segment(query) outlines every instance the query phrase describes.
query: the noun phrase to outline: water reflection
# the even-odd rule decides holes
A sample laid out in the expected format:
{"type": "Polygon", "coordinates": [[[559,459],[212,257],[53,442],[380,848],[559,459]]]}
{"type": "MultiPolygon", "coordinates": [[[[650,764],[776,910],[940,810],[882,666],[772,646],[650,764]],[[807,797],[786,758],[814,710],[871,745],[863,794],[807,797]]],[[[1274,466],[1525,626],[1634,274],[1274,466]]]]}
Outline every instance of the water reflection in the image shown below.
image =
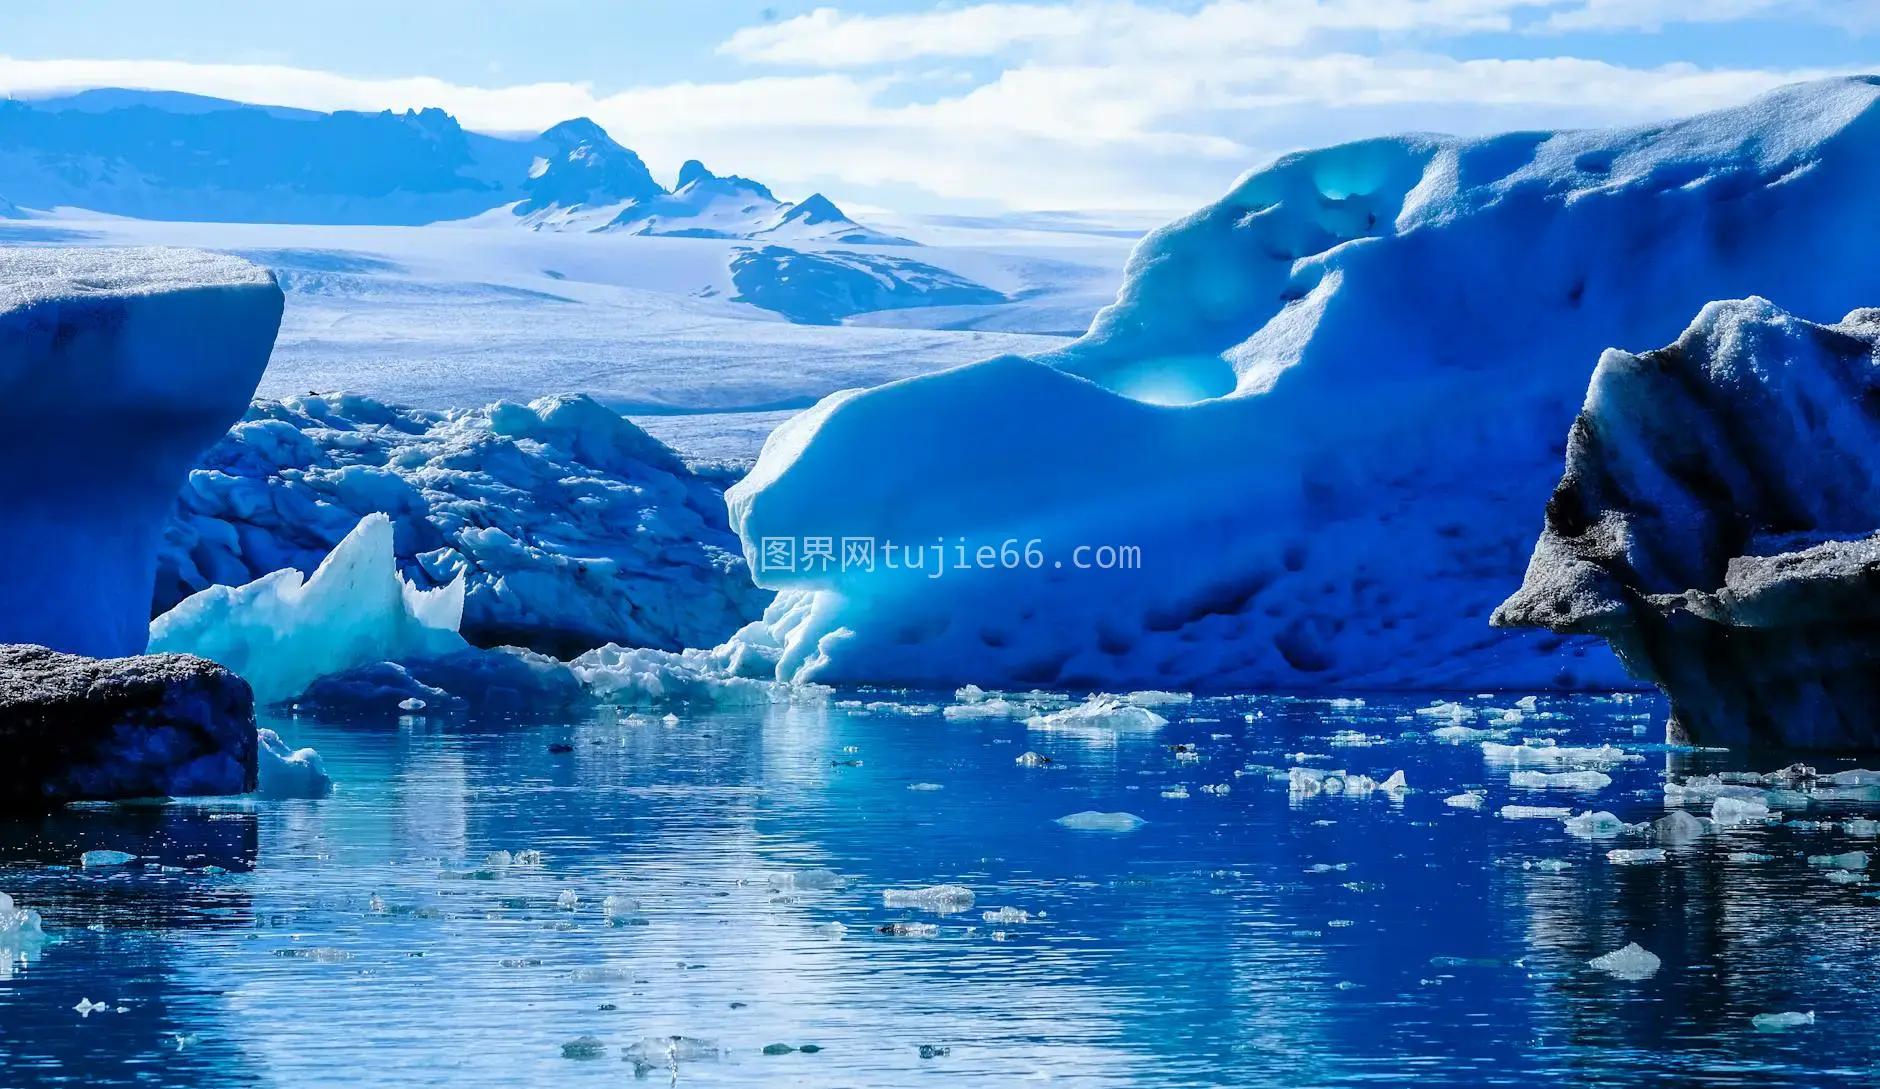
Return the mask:
{"type": "MultiPolygon", "coordinates": [[[[693,1084],[1002,1084],[1036,1075],[1071,1085],[1438,1083],[1809,1084],[1872,1080],[1876,953],[1865,886],[1828,880],[1805,856],[1858,847],[1840,829],[1755,826],[1704,837],[1659,864],[1614,866],[1607,841],[1574,840],[1555,822],[1496,817],[1507,803],[1606,808],[1633,822],[1663,813],[1662,779],[1733,767],[1728,754],[1662,754],[1643,743],[1657,709],[1647,702],[1583,699],[1542,703],[1510,732],[1646,750],[1594,795],[1513,788],[1475,743],[1446,745],[1412,703],[1217,699],[1169,709],[1161,731],[1039,731],[1005,718],[949,721],[925,706],[791,706],[661,721],[608,714],[566,725],[282,722],[284,735],[319,748],[342,788],[324,801],[71,810],[10,826],[0,841],[0,886],[42,912],[61,941],[0,989],[0,1052],[10,1085],[81,1077],[158,1084],[478,1084],[655,1078],[693,1084]],[[1401,768],[1411,793],[1288,795],[1283,770],[1298,763],[1384,779],[1401,768]],[[971,887],[973,909],[947,915],[882,905],[884,888],[971,887]],[[1663,958],[1652,978],[1626,983],[1586,966],[1630,941],[1663,958]],[[93,846],[126,850],[182,870],[53,871],[93,846]],[[1075,832],[1053,822],[1080,810],[1131,811],[1149,822],[1129,833],[1075,832]],[[1814,1009],[1819,1022],[1787,1035],[1754,1032],[1751,1014],[1814,1009]],[[1443,798],[1472,785],[1489,791],[1482,811],[1446,807],[1443,798]],[[824,868],[847,878],[840,888],[786,877],[824,868]],[[880,932],[898,923],[936,926],[931,938],[880,932]],[[71,1007],[84,996],[111,1004],[82,1019],[71,1007]]],[[[1821,808],[1836,820],[1874,807],[1838,801],[1821,808]]]]}

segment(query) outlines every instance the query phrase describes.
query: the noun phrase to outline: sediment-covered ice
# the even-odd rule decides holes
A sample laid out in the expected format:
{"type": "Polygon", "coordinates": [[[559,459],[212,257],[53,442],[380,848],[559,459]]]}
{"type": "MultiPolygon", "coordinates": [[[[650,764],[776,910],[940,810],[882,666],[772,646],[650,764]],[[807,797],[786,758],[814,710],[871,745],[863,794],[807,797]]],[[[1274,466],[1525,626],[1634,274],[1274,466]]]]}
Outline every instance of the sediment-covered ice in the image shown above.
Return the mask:
{"type": "MultiPolygon", "coordinates": [[[[1872,747],[1880,737],[1880,671],[1873,668],[1880,646],[1880,421],[1873,412],[1880,381],[1880,310],[1858,310],[1836,325],[1815,324],[1760,298],[1710,304],[1673,345],[1639,355],[1610,350],[1599,360],[1579,416],[1568,433],[1565,472],[1545,506],[1544,527],[1522,586],[1495,614],[1494,623],[1605,637],[1635,675],[1658,684],[1671,700],[1673,738],[1694,743],[1840,749],[1872,747]]],[[[1825,316],[1806,291],[1781,294],[1806,313],[1825,316]]]]}
{"type": "Polygon", "coordinates": [[[435,590],[420,590],[401,578],[394,559],[392,522],[382,513],[362,518],[308,578],[294,568],[281,569],[240,587],[213,586],[193,595],[150,623],[149,648],[154,652],[185,653],[215,661],[246,679],[259,706],[299,696],[316,678],[376,662],[444,653],[466,646],[458,630],[464,605],[463,575],[435,590]]]}
{"type": "Polygon", "coordinates": [[[1766,293],[1807,315],[1834,317],[1879,298],[1880,77],[1790,86],[1739,109],[1629,130],[1516,133],[1479,140],[1407,135],[1294,154],[1247,176],[1223,199],[1148,236],[1133,255],[1120,296],[1079,342],[1041,358],[1005,357],[829,398],[774,433],[753,472],[729,492],[732,518],[760,584],[782,591],[766,619],[784,648],[779,676],[832,682],[1153,688],[1564,687],[1636,684],[1589,638],[1488,631],[1489,612],[1517,583],[1593,363],[1606,347],[1663,345],[1708,300],[1766,293]],[[804,563],[807,541],[833,542],[833,561],[804,563]]]}
{"type": "Polygon", "coordinates": [[[25,643],[104,659],[144,651],[155,560],[166,514],[193,461],[242,413],[266,365],[281,318],[284,297],[269,271],[236,258],[185,249],[0,248],[0,527],[0,644],[25,643]]]}
{"type": "Polygon", "coordinates": [[[393,548],[402,574],[424,588],[464,580],[463,634],[476,645],[516,644],[565,658],[608,643],[676,649],[714,646],[760,613],[768,594],[753,587],[723,509],[721,479],[689,469],[677,455],[623,418],[586,397],[564,396],[448,412],[399,409],[355,394],[329,394],[256,401],[188,476],[164,536],[153,607],[159,613],[210,585],[240,585],[289,566],[309,574],[364,515],[384,514],[394,525],[393,548]]]}

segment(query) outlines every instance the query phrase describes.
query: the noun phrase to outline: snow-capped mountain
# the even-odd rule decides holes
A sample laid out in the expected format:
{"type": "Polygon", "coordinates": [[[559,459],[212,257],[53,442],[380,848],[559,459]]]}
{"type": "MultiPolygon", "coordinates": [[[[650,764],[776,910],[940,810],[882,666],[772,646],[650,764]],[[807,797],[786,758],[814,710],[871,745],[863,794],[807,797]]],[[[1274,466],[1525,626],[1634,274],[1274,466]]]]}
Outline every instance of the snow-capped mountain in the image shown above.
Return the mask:
{"type": "Polygon", "coordinates": [[[599,126],[584,119],[556,126],[540,138],[554,153],[535,160],[529,182],[531,197],[514,205],[510,211],[532,229],[617,232],[635,235],[863,245],[913,245],[910,241],[859,225],[819,192],[797,204],[780,200],[765,184],[734,175],[718,176],[697,160],[689,160],[681,167],[675,189],[669,192],[654,182],[637,156],[612,140],[599,126]]]}
{"type": "Polygon", "coordinates": [[[569,119],[534,137],[505,137],[469,132],[442,110],[331,113],[255,105],[180,93],[102,89],[56,98],[0,101],[0,192],[20,207],[39,209],[71,207],[142,219],[223,222],[402,225],[473,219],[551,230],[598,230],[633,234],[871,245],[912,244],[853,222],[820,193],[798,203],[782,201],[761,183],[734,176],[719,177],[694,160],[681,169],[677,188],[669,192],[655,180],[643,161],[589,118],[569,119]]]}

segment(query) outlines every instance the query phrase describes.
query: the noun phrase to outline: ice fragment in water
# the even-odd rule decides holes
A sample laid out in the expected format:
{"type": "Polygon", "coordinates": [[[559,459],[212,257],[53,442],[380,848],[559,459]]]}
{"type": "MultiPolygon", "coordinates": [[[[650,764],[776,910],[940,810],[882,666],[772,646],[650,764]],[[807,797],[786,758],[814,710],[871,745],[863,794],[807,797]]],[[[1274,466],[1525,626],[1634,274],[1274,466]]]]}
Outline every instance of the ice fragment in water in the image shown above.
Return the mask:
{"type": "Polygon", "coordinates": [[[573,889],[564,889],[557,898],[556,905],[560,910],[571,912],[577,910],[580,902],[578,894],[573,889]]]}
{"type": "Polygon", "coordinates": [[[1723,796],[1717,798],[1713,804],[1711,816],[1721,827],[1745,823],[1766,821],[1770,814],[1769,806],[1762,798],[1723,796]]]}
{"type": "Polygon", "coordinates": [[[1650,824],[1651,833],[1659,842],[1677,845],[1690,843],[1704,836],[1710,830],[1703,820],[1681,809],[1675,809],[1650,824]]]}
{"type": "Polygon", "coordinates": [[[1635,943],[1630,943],[1620,949],[1595,958],[1589,962],[1590,966],[1621,979],[1632,980],[1644,979],[1656,973],[1661,967],[1661,959],[1635,943]]]}
{"type": "Polygon", "coordinates": [[[927,923],[904,923],[898,922],[883,925],[877,928],[877,932],[885,935],[894,936],[928,938],[937,936],[939,932],[938,925],[927,923]]]}
{"type": "Polygon", "coordinates": [[[890,889],[883,892],[884,906],[891,908],[911,908],[945,914],[963,911],[972,908],[975,896],[971,889],[952,883],[910,890],[890,889]]]}
{"type": "Polygon", "coordinates": [[[1481,809],[1486,801],[1484,795],[1472,792],[1466,792],[1446,797],[1444,800],[1446,805],[1451,807],[1476,810],[1481,809]]]}
{"type": "Polygon", "coordinates": [[[413,712],[423,710],[427,707],[426,701],[413,697],[402,700],[398,705],[399,709],[408,712],[413,712]]]}
{"type": "Polygon", "coordinates": [[[1633,826],[1627,824],[1612,813],[1605,811],[1589,811],[1567,818],[1564,822],[1565,829],[1570,835],[1588,839],[1612,837],[1632,830],[1633,826]]]}
{"type": "Polygon", "coordinates": [[[600,1039],[591,1035],[579,1037],[562,1045],[562,1056],[567,1059],[588,1060],[602,1058],[606,1052],[606,1047],[600,1039]]]}
{"type": "Polygon", "coordinates": [[[1862,818],[1855,818],[1844,822],[1843,829],[1848,835],[1858,838],[1873,838],[1880,833],[1880,822],[1862,818]]]}
{"type": "Polygon", "coordinates": [[[1571,809],[1564,807],[1546,807],[1519,805],[1506,805],[1499,810],[1499,814],[1502,818],[1512,820],[1537,819],[1549,819],[1564,820],[1570,817],[1572,813],[1571,809]]]}
{"type": "Polygon", "coordinates": [[[1029,751],[1015,758],[1015,763],[1020,766],[1027,767],[1039,767],[1052,763],[1051,759],[1038,753],[1029,751]]]}
{"type": "Polygon", "coordinates": [[[1144,819],[1127,812],[1080,811],[1057,819],[1056,823],[1066,828],[1081,831],[1130,832],[1146,823],[1144,819]]]}
{"type": "Polygon", "coordinates": [[[1026,911],[1008,906],[989,911],[982,912],[982,920],[988,923],[1003,924],[1017,924],[1028,923],[1032,916],[1026,911]]]}
{"type": "Polygon", "coordinates": [[[1048,731],[1058,730],[1071,732],[1090,731],[1147,732],[1157,730],[1167,724],[1167,719],[1146,708],[1105,696],[1097,696],[1082,705],[1027,718],[1027,728],[1048,731]]]}
{"type": "Polygon", "coordinates": [[[1666,851],[1662,848],[1645,848],[1643,849],[1615,849],[1608,851],[1607,856],[1610,862],[1621,864],[1652,863],[1666,861],[1666,851]]]}
{"type": "Polygon", "coordinates": [[[1511,787],[1537,789],[1566,789],[1580,791],[1598,791],[1610,785],[1612,781],[1611,777],[1601,772],[1587,770],[1550,773],[1530,770],[1517,770],[1510,773],[1509,782],[1511,787]]]}
{"type": "Polygon", "coordinates": [[[1762,1031],[1783,1031],[1815,1023],[1815,1011],[1799,1012],[1791,1012],[1764,1013],[1753,1016],[1750,1021],[1756,1029],[1762,1031]]]}
{"type": "Polygon", "coordinates": [[[1864,870],[1870,865],[1870,857],[1867,852],[1855,851],[1836,855],[1809,856],[1807,860],[1810,865],[1836,868],[1846,870],[1864,870]]]}
{"type": "Polygon", "coordinates": [[[81,864],[83,868],[111,867],[125,865],[134,861],[136,856],[122,851],[112,850],[93,850],[82,853],[81,864]]]}

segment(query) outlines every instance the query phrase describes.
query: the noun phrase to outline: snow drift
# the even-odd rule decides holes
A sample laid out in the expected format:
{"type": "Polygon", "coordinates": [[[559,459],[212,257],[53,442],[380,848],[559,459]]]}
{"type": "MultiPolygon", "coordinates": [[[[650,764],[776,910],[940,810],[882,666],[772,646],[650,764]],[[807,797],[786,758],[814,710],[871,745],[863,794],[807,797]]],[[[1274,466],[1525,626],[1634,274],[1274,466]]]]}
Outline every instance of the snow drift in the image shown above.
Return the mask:
{"type": "Polygon", "coordinates": [[[183,249],[0,249],[0,539],[0,643],[34,643],[92,657],[119,657],[144,651],[156,553],[167,512],[192,463],[243,411],[265,368],[282,315],[283,295],[268,271],[232,257],[183,249]]]}
{"type": "Polygon", "coordinates": [[[461,574],[446,586],[426,592],[401,579],[394,558],[392,521],[384,514],[363,518],[308,578],[293,568],[280,569],[241,587],[213,586],[189,597],[148,625],[151,651],[190,654],[219,663],[249,681],[257,706],[292,699],[319,677],[377,661],[450,652],[466,646],[458,631],[464,607],[464,581],[461,574]]]}
{"type": "Polygon", "coordinates": [[[1880,465],[1880,310],[1858,311],[1834,327],[1802,321],[1762,299],[1711,304],[1675,344],[1640,356],[1614,350],[1602,356],[1568,440],[1566,471],[1546,506],[1545,525],[1522,588],[1494,614],[1496,623],[1605,637],[1636,675],[1660,684],[1671,698],[1673,739],[1705,744],[1844,749],[1874,747],[1880,724],[1880,465]]]}
{"type": "Polygon", "coordinates": [[[1705,301],[1764,292],[1805,314],[1833,317],[1880,296],[1880,202],[1880,78],[1790,86],[1746,106],[1671,124],[1603,132],[1517,133],[1480,140],[1406,135],[1291,155],[1246,177],[1223,199],[1148,236],[1133,255],[1120,295],[1079,342],[1040,358],[1003,358],[829,398],[773,435],[753,473],[729,493],[732,520],[760,582],[783,591],[767,617],[781,677],[835,681],[1185,687],[1529,687],[1631,684],[1607,651],[1583,638],[1489,631],[1490,610],[1516,586],[1593,362],[1606,346],[1665,344],[1705,301]],[[874,541],[876,564],[761,564],[765,547],[849,538],[874,541]],[[926,549],[920,570],[879,562],[888,543],[926,549]],[[1078,568],[1105,548],[1140,565],[1078,568]]]}

